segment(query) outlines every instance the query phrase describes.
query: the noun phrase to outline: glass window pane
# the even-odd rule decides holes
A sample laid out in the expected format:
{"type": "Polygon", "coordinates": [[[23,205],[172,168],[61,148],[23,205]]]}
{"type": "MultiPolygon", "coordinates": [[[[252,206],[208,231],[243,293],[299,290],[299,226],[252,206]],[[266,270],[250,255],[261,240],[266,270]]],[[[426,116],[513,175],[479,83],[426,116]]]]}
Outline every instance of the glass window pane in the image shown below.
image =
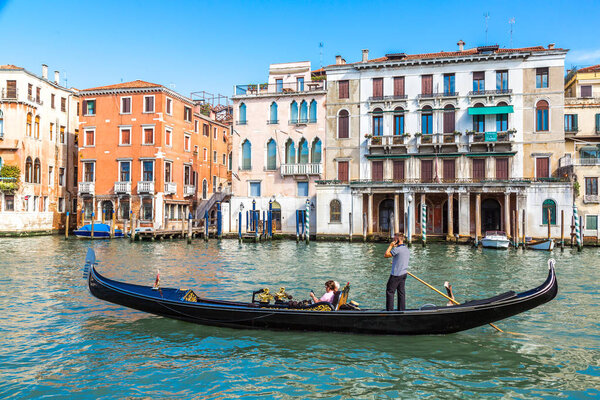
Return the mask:
{"type": "Polygon", "coordinates": [[[586,218],[586,222],[585,229],[588,230],[597,230],[598,226],[598,216],[596,215],[587,215],[586,218]]]}
{"type": "Polygon", "coordinates": [[[308,182],[298,182],[298,196],[308,196],[308,182]]]}

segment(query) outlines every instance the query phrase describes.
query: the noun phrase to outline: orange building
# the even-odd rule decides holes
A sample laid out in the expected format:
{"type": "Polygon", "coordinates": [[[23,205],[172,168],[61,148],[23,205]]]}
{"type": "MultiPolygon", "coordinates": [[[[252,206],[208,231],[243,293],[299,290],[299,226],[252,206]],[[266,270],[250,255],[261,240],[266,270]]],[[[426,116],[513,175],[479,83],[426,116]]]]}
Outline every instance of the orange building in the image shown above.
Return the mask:
{"type": "Polygon", "coordinates": [[[227,168],[220,167],[226,159],[230,130],[228,126],[195,112],[196,102],[161,85],[137,80],[130,82],[82,90],[79,94],[81,106],[79,149],[78,220],[79,224],[90,221],[93,213],[96,220],[111,220],[113,211],[120,226],[133,215],[141,227],[170,228],[180,226],[179,220],[186,219],[190,212],[196,214],[198,206],[204,199],[208,200],[215,188],[227,186],[227,168]]]}

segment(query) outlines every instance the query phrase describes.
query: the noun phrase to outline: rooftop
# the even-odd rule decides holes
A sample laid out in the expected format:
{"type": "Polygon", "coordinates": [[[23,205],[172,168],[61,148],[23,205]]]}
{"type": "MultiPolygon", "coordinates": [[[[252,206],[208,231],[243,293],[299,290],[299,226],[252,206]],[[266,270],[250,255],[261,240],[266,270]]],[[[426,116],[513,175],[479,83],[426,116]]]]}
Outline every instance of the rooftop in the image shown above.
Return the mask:
{"type": "Polygon", "coordinates": [[[582,68],[576,71],[578,73],[583,73],[596,72],[600,72],[600,64],[583,68],[582,68]]]}
{"type": "Polygon", "coordinates": [[[100,90],[123,89],[147,88],[161,88],[164,86],[162,85],[148,82],[140,80],[134,80],[136,81],[127,82],[116,84],[97,87],[85,89],[82,89],[82,91],[94,91],[100,90]]]}
{"type": "Polygon", "coordinates": [[[7,65],[0,65],[0,70],[23,70],[24,68],[9,64],[7,65]]]}

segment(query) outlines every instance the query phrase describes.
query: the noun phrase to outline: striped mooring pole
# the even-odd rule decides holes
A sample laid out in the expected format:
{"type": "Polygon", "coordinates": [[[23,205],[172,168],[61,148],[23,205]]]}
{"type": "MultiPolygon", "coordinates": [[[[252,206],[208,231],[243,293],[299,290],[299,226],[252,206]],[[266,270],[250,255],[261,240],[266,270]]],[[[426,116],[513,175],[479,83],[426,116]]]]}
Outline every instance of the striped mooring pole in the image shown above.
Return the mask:
{"type": "Polygon", "coordinates": [[[574,203],[573,208],[573,213],[575,224],[575,232],[577,244],[578,251],[581,251],[582,247],[581,231],[581,227],[580,227],[578,214],[577,209],[577,207],[574,203]]]}
{"type": "Polygon", "coordinates": [[[421,214],[422,218],[421,222],[422,240],[422,245],[425,246],[426,244],[426,238],[427,218],[427,208],[426,204],[422,204],[421,207],[421,214]]]}
{"type": "Polygon", "coordinates": [[[306,202],[305,222],[305,240],[308,245],[309,241],[310,231],[309,225],[310,219],[310,206],[311,204],[309,199],[307,199],[306,202]]]}

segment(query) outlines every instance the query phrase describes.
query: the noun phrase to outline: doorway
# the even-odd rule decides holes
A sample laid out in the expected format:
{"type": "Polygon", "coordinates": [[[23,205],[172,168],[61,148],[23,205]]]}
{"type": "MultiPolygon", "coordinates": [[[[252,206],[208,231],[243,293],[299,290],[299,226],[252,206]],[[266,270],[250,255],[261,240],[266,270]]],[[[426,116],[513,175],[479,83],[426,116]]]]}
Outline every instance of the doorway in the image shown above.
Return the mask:
{"type": "Polygon", "coordinates": [[[482,230],[484,235],[486,231],[501,230],[501,207],[499,202],[494,199],[488,198],[482,202],[481,209],[482,230]]]}

